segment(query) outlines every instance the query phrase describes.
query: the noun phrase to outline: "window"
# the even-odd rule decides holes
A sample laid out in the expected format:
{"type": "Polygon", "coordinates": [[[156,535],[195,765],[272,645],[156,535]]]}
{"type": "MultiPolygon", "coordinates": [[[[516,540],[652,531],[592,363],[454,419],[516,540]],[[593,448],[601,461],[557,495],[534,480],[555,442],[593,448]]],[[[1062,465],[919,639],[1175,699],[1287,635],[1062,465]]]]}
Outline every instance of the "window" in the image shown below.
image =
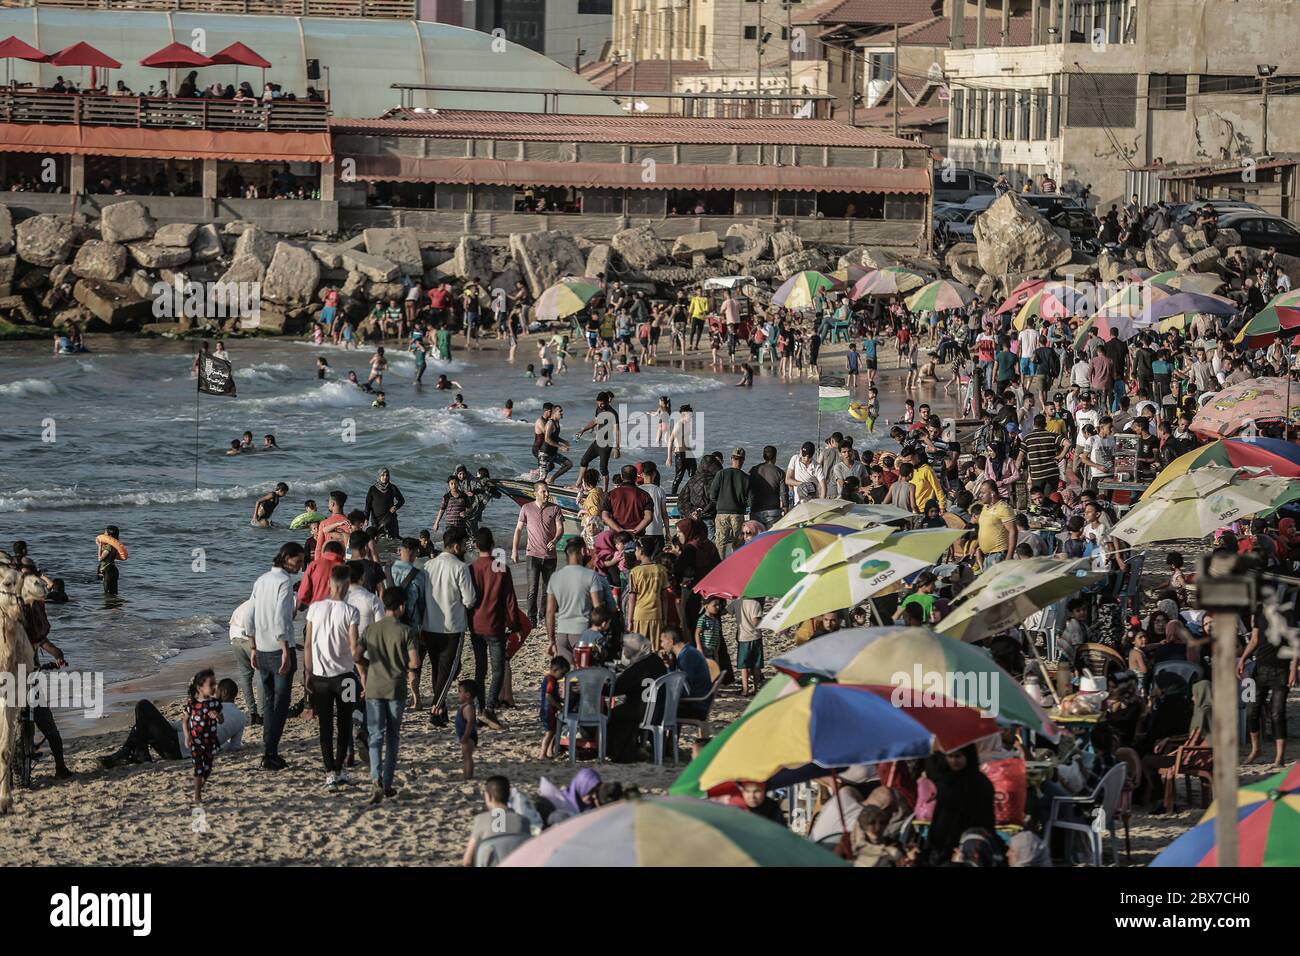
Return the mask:
{"type": "Polygon", "coordinates": [[[746,192],[738,191],[735,195],[735,215],[768,217],[772,215],[773,199],[771,192],[746,192]]]}
{"type": "Polygon", "coordinates": [[[1015,136],[1015,112],[1013,108],[1015,94],[1011,92],[1001,92],[1003,118],[1002,139],[1011,141],[1015,136]]]}
{"type": "Polygon", "coordinates": [[[464,185],[446,184],[437,184],[435,190],[435,208],[441,210],[465,210],[468,206],[469,187],[464,185]]]}
{"type": "Polygon", "coordinates": [[[777,205],[777,212],[778,216],[801,217],[811,217],[816,215],[816,193],[788,192],[779,193],[777,205]]]}
{"type": "Polygon", "coordinates": [[[1017,132],[1015,139],[1026,140],[1030,138],[1031,109],[1031,97],[1029,91],[1017,91],[1016,95],[1019,115],[1017,132]]]}
{"type": "Polygon", "coordinates": [[[1260,79],[1254,75],[1236,76],[1209,75],[1199,75],[1198,92],[1207,93],[1256,94],[1260,92],[1260,79]]]}
{"type": "Polygon", "coordinates": [[[1136,74],[1071,74],[1066,126],[1093,127],[1133,128],[1136,122],[1136,74]]]}
{"type": "Polygon", "coordinates": [[[744,39],[749,40],[757,40],[757,26],[754,25],[744,26],[744,39]]]}
{"type": "Polygon", "coordinates": [[[884,218],[888,220],[907,220],[920,221],[925,219],[926,200],[921,196],[891,196],[885,198],[884,207],[884,218]]]}
{"type": "Polygon", "coordinates": [[[1002,93],[994,91],[989,94],[989,137],[996,139],[1001,135],[1001,111],[1002,93]]]}
{"type": "Polygon", "coordinates": [[[650,190],[632,190],[628,192],[626,203],[627,208],[626,215],[634,215],[664,217],[666,211],[665,194],[661,192],[650,190]]]}
{"type": "Polygon", "coordinates": [[[1151,74],[1148,79],[1148,98],[1149,108],[1153,110],[1175,110],[1182,111],[1186,109],[1187,75],[1151,74]]]}
{"type": "Polygon", "coordinates": [[[580,15],[599,15],[610,16],[613,12],[613,0],[579,0],[577,13],[580,15]]]}
{"type": "Polygon", "coordinates": [[[507,186],[476,186],[474,194],[475,210],[486,211],[498,210],[505,211],[513,211],[513,204],[514,188],[507,186]]]}
{"type": "Polygon", "coordinates": [[[951,135],[955,138],[964,138],[964,90],[956,89],[951,92],[951,135]]]}
{"type": "Polygon", "coordinates": [[[608,214],[621,215],[623,211],[623,190],[607,189],[584,189],[581,194],[581,206],[583,213],[594,214],[608,214]]]}
{"type": "Polygon", "coordinates": [[[697,54],[700,57],[705,57],[707,48],[707,26],[701,25],[699,28],[698,47],[697,54]]]}
{"type": "Polygon", "coordinates": [[[1047,90],[1042,88],[1034,90],[1034,117],[1032,139],[1041,140],[1046,137],[1048,103],[1047,90]]]}
{"type": "Polygon", "coordinates": [[[890,52],[870,54],[868,60],[868,79],[889,80],[893,78],[895,67],[894,54],[890,52]]]}

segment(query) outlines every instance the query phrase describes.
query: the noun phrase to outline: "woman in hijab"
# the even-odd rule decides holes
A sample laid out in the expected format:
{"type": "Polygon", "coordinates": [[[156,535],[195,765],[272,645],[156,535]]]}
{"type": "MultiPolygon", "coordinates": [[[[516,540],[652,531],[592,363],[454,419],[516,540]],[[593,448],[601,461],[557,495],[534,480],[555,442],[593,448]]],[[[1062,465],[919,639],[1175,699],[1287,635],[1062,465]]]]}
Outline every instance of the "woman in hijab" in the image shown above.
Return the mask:
{"type": "Polygon", "coordinates": [[[1047,845],[1037,834],[1027,830],[1023,830],[1011,838],[1008,850],[1007,861],[1009,867],[1051,867],[1052,865],[1047,845]]]}
{"type": "Polygon", "coordinates": [[[970,744],[955,752],[930,757],[925,773],[935,785],[936,791],[934,811],[928,835],[928,852],[932,865],[942,865],[952,859],[953,852],[967,831],[973,829],[995,831],[994,790],[991,781],[980,771],[976,745],[970,744]]]}
{"type": "Polygon", "coordinates": [[[1003,861],[1000,838],[991,830],[983,828],[972,828],[962,833],[960,841],[953,854],[950,865],[956,866],[990,868],[1001,865],[1003,861]]]}
{"type": "Polygon", "coordinates": [[[1151,755],[1159,741],[1169,737],[1182,736],[1189,733],[1193,708],[1189,686],[1184,679],[1171,671],[1166,670],[1155,673],[1151,694],[1152,708],[1145,730],[1133,743],[1133,749],[1141,756],[1151,755]]]}
{"type": "Polygon", "coordinates": [[[396,485],[390,482],[390,473],[386,467],[378,472],[376,483],[369,488],[365,508],[366,517],[375,534],[394,539],[400,539],[398,527],[398,512],[405,503],[405,499],[396,485]]]}
{"type": "MultiPolygon", "coordinates": [[[[644,635],[633,632],[623,634],[622,655],[616,666],[617,672],[613,692],[615,699],[622,700],[610,710],[607,726],[607,753],[613,761],[620,763],[636,762],[640,757],[638,743],[639,729],[646,712],[645,690],[657,679],[667,673],[666,667],[644,635]]],[[[658,702],[656,718],[662,716],[663,702],[662,696],[658,702]]]]}
{"type": "Polygon", "coordinates": [[[581,768],[569,785],[564,788],[562,792],[566,800],[576,813],[580,813],[593,809],[596,805],[596,792],[601,783],[601,778],[598,772],[590,768],[581,768]]]}

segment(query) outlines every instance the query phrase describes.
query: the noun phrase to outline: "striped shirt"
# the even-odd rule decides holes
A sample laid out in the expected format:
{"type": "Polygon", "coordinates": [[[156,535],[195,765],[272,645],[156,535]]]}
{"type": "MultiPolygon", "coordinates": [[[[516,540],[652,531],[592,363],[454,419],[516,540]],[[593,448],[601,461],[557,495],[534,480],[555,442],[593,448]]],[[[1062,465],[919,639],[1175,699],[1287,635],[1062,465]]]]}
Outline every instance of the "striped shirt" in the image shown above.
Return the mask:
{"type": "Polygon", "coordinates": [[[1036,429],[1023,435],[1022,441],[1028,460],[1030,479],[1036,481],[1059,477],[1059,468],[1056,457],[1060,446],[1061,439],[1059,435],[1044,429],[1036,429]]]}

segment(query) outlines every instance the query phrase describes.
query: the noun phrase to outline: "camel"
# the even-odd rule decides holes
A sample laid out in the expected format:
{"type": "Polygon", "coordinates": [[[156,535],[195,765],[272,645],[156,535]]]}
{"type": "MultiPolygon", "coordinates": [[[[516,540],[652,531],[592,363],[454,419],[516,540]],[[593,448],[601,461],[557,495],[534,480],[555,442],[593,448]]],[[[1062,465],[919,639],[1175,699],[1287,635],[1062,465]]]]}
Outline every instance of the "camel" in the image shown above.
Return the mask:
{"type": "MultiPolygon", "coordinates": [[[[28,674],[33,673],[36,665],[35,656],[24,625],[23,602],[25,597],[34,598],[35,594],[25,595],[33,583],[39,589],[40,580],[33,578],[24,579],[14,567],[8,554],[0,551],[0,674],[16,675],[21,665],[28,674]]],[[[11,769],[16,742],[16,732],[20,702],[5,699],[11,695],[0,693],[0,814],[6,814],[12,810],[11,769]]],[[[10,677],[11,687],[16,683],[15,677],[10,677]]]]}

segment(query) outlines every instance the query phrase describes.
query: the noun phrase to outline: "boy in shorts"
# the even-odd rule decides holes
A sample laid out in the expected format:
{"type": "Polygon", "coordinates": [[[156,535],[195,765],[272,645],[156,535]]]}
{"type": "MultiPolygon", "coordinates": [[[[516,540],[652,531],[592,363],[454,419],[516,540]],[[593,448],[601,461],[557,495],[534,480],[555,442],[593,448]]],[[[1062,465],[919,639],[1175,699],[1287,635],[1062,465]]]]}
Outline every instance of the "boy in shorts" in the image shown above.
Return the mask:
{"type": "Polygon", "coordinates": [[[539,719],[545,731],[541,744],[540,755],[541,759],[553,759],[556,755],[556,745],[558,720],[563,704],[560,692],[561,684],[570,670],[570,665],[564,657],[556,656],[551,660],[549,669],[544,676],[540,687],[539,700],[539,719]]]}

